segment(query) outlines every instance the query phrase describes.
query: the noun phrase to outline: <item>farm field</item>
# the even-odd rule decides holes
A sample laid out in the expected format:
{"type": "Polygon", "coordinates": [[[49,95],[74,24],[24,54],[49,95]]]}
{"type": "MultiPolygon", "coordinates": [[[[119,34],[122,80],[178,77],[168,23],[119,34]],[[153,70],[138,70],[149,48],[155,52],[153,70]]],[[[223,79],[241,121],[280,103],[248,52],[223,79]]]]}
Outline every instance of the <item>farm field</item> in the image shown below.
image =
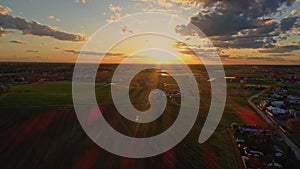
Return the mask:
{"type": "MultiPolygon", "coordinates": [[[[247,90],[241,87],[240,83],[235,81],[227,83],[227,97],[225,110],[219,125],[212,137],[203,144],[198,144],[198,138],[206,118],[210,103],[210,86],[206,73],[201,69],[191,66],[197,79],[201,98],[199,113],[195,124],[190,132],[182,142],[166,153],[153,157],[142,159],[123,158],[107,152],[99,147],[85,134],[78,121],[73,107],[72,94],[72,81],[37,82],[21,85],[13,85],[10,92],[0,97],[0,136],[1,140],[0,153],[0,165],[7,169],[14,168],[56,168],[60,169],[71,168],[145,168],[220,168],[227,169],[240,168],[241,160],[237,155],[228,131],[232,123],[242,124],[247,123],[266,126],[266,124],[247,103],[247,98],[262,90],[247,90]]],[[[118,131],[127,135],[135,137],[146,137],[158,134],[170,127],[176,118],[180,104],[180,98],[169,98],[165,113],[155,121],[148,124],[135,124],[127,120],[119,114],[113,104],[110,93],[110,83],[104,82],[96,82],[95,91],[99,107],[107,121],[118,131]]],[[[148,87],[138,86],[130,87],[130,97],[133,104],[137,109],[147,110],[147,94],[160,83],[175,83],[172,78],[157,77],[157,71],[147,71],[139,73],[137,80],[147,77],[156,78],[154,85],[148,87]]],[[[254,81],[251,85],[263,84],[263,82],[254,81]]],[[[93,117],[94,108],[88,113],[93,117]]],[[[232,67],[227,74],[232,74],[232,67]]]]}

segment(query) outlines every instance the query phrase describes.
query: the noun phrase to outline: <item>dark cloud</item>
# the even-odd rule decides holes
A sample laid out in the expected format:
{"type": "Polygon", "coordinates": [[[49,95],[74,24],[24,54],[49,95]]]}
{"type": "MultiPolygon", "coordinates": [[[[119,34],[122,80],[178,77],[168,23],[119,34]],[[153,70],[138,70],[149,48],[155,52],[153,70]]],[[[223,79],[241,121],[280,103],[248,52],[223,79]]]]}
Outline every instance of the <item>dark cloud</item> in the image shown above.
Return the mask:
{"type": "Polygon", "coordinates": [[[127,27],[129,26],[123,25],[122,24],[121,31],[124,33],[129,33],[133,34],[134,32],[129,28],[127,27]]]}
{"type": "Polygon", "coordinates": [[[271,37],[267,38],[265,37],[253,36],[255,37],[248,36],[250,37],[235,37],[234,39],[227,41],[217,40],[213,41],[214,45],[215,46],[221,48],[239,48],[237,49],[246,48],[271,48],[275,46],[273,43],[277,42],[271,37]]]}
{"type": "Polygon", "coordinates": [[[17,40],[12,40],[9,42],[13,43],[18,44],[26,44],[24,42],[17,40]]]}
{"type": "Polygon", "coordinates": [[[295,50],[300,50],[300,46],[298,45],[287,45],[285,46],[277,46],[271,49],[259,50],[260,53],[286,53],[291,52],[295,50]]]}
{"type": "Polygon", "coordinates": [[[230,59],[230,55],[226,55],[222,54],[218,56],[222,59],[230,59]]]}
{"type": "Polygon", "coordinates": [[[22,31],[23,34],[29,34],[39,36],[45,36],[52,37],[59,40],[72,41],[84,41],[85,37],[81,35],[74,34],[55,30],[55,28],[46,25],[42,25],[39,23],[35,21],[28,21],[23,18],[18,17],[14,17],[10,15],[6,15],[0,14],[0,26],[4,29],[14,29],[22,31]]]}
{"type": "MultiPolygon", "coordinates": [[[[197,4],[202,5],[206,7],[212,6],[216,4],[218,2],[223,2],[231,5],[234,6],[245,9],[249,7],[254,2],[252,2],[253,0],[238,1],[236,0],[221,0],[223,1],[217,0],[175,0],[176,2],[180,2],[179,1],[193,4],[197,4]]],[[[265,11],[265,13],[269,13],[277,9],[278,7],[284,3],[288,4],[286,5],[291,5],[296,0],[261,0],[255,3],[258,5],[263,9],[260,9],[265,11]]]]}
{"type": "Polygon", "coordinates": [[[40,51],[34,50],[28,49],[30,50],[26,50],[26,52],[31,53],[38,53],[40,51]]]}
{"type": "Polygon", "coordinates": [[[283,57],[286,56],[295,56],[292,54],[285,53],[281,53],[279,54],[272,54],[272,56],[279,56],[283,57]]]}
{"type": "Polygon", "coordinates": [[[285,59],[277,57],[258,57],[252,56],[254,57],[247,57],[248,60],[255,60],[270,61],[285,61],[285,59]]]}
{"type": "Polygon", "coordinates": [[[64,52],[69,53],[76,55],[80,53],[79,51],[71,50],[68,49],[64,50],[64,52]]]}
{"type": "MultiPolygon", "coordinates": [[[[186,36],[194,36],[198,34],[195,26],[205,33],[212,41],[216,47],[225,48],[273,48],[278,40],[282,40],[279,36],[287,32],[292,30],[300,17],[292,16],[285,18],[278,22],[274,19],[274,15],[279,13],[279,9],[289,6],[295,2],[295,0],[249,0],[241,1],[225,0],[221,1],[213,0],[182,0],[185,2],[195,3],[204,5],[205,10],[202,9],[199,13],[191,18],[189,24],[185,25],[178,25],[175,29],[176,32],[186,36]]],[[[281,36],[285,38],[287,36],[281,36]]]]}
{"type": "Polygon", "coordinates": [[[298,20],[299,22],[300,17],[296,16],[294,17],[288,17],[281,20],[280,27],[282,32],[286,32],[287,31],[292,29],[290,28],[293,28],[296,24],[298,20]]]}

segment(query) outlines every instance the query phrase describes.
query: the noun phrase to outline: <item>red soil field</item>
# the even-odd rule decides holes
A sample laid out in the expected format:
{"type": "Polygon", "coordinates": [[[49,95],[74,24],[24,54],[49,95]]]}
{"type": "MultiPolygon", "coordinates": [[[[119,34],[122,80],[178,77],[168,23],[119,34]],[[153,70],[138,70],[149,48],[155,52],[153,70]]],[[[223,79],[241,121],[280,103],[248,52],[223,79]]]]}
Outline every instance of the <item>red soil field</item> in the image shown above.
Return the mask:
{"type": "Polygon", "coordinates": [[[262,120],[257,113],[247,107],[244,106],[244,107],[241,106],[236,109],[237,114],[241,120],[242,120],[246,123],[250,124],[254,124],[262,126],[265,125],[265,122],[263,121],[262,120]]]}

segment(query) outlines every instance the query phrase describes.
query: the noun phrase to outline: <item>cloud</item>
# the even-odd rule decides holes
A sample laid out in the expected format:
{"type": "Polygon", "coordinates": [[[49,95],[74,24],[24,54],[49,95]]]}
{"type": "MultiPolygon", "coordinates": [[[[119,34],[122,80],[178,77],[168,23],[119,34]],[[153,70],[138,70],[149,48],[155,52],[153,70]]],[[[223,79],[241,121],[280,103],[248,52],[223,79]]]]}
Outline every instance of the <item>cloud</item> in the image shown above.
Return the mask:
{"type": "MultiPolygon", "coordinates": [[[[217,3],[222,1],[219,0],[171,0],[175,2],[180,2],[185,3],[197,5],[202,5],[206,7],[212,6],[217,3]]],[[[257,3],[262,4],[267,4],[270,6],[268,7],[263,6],[264,8],[269,10],[272,9],[279,4],[287,3],[285,4],[290,5],[294,2],[299,2],[299,0],[273,0],[265,0],[261,2],[257,2],[257,3]]],[[[238,6],[246,8],[251,2],[247,2],[251,0],[243,1],[237,1],[227,0],[223,0],[223,2],[228,3],[229,3],[232,5],[238,6]]],[[[253,0],[255,1],[257,0],[253,0]]]]}
{"type": "Polygon", "coordinates": [[[267,61],[271,61],[272,63],[272,61],[276,62],[281,61],[282,62],[283,61],[287,61],[285,59],[278,57],[260,57],[252,56],[254,57],[251,56],[246,58],[248,60],[256,60],[267,61]]]}
{"type": "Polygon", "coordinates": [[[67,49],[65,50],[64,51],[64,52],[69,53],[76,55],[80,53],[81,52],[73,50],[67,49]]]}
{"type": "Polygon", "coordinates": [[[0,26],[4,29],[14,29],[22,31],[23,35],[28,34],[38,36],[46,36],[54,38],[60,40],[69,41],[73,41],[77,42],[80,41],[84,41],[86,38],[84,36],[76,34],[69,33],[61,31],[58,31],[54,28],[50,26],[44,25],[41,24],[35,21],[28,21],[23,18],[18,17],[14,17],[10,15],[0,15],[0,26]]]}
{"type": "Polygon", "coordinates": [[[281,20],[280,27],[282,32],[285,32],[289,30],[294,27],[297,22],[299,21],[300,17],[296,17],[298,16],[294,17],[288,17],[281,20]]]}
{"type": "Polygon", "coordinates": [[[173,8],[168,8],[162,9],[164,8],[159,8],[152,6],[147,6],[147,7],[142,9],[142,11],[147,12],[154,12],[167,13],[176,15],[180,14],[180,11],[173,8]]]}
{"type": "Polygon", "coordinates": [[[300,28],[298,27],[299,28],[295,28],[292,33],[296,35],[300,35],[300,28]]]}
{"type": "Polygon", "coordinates": [[[259,50],[260,53],[286,53],[291,52],[295,50],[300,50],[300,46],[298,45],[287,45],[285,46],[277,46],[271,49],[259,50]]]}
{"type": "Polygon", "coordinates": [[[1,27],[0,28],[0,37],[3,37],[10,33],[11,32],[4,29],[1,27]]]}
{"type": "Polygon", "coordinates": [[[291,16],[295,16],[297,14],[297,10],[292,10],[290,14],[291,16]]]}
{"type": "Polygon", "coordinates": [[[112,12],[119,13],[123,10],[122,9],[120,6],[116,6],[112,4],[109,5],[109,10],[112,12]]]}
{"type": "Polygon", "coordinates": [[[60,22],[60,18],[59,18],[55,16],[51,15],[46,18],[51,19],[53,19],[58,22],[60,22]]]}
{"type": "Polygon", "coordinates": [[[278,56],[282,57],[289,56],[295,56],[293,54],[287,53],[280,53],[278,54],[272,54],[272,56],[278,56]]]}
{"type": "Polygon", "coordinates": [[[40,51],[34,50],[28,49],[30,50],[26,50],[26,52],[31,53],[38,53],[40,51]]]}
{"type": "Polygon", "coordinates": [[[125,54],[121,53],[107,53],[99,52],[83,51],[78,51],[70,49],[65,49],[64,52],[69,53],[76,55],[80,54],[85,55],[100,56],[125,56],[125,54]]]}
{"type": "MultiPolygon", "coordinates": [[[[278,21],[275,17],[280,9],[284,9],[293,4],[295,0],[268,0],[260,1],[254,0],[238,1],[226,0],[222,1],[214,0],[182,0],[181,2],[198,4],[203,5],[203,8],[195,15],[190,18],[190,23],[186,25],[178,25],[175,29],[176,32],[184,36],[198,36],[195,26],[201,30],[204,34],[210,38],[215,46],[221,48],[273,48],[278,40],[284,40],[279,38],[283,33],[287,33],[295,29],[296,25],[300,18],[296,16],[290,16],[278,21]]],[[[281,36],[284,37],[289,37],[285,36],[281,36]]]]}
{"type": "Polygon", "coordinates": [[[109,11],[113,13],[107,20],[107,22],[112,23],[110,22],[115,22],[119,20],[121,16],[121,13],[119,13],[123,10],[122,9],[120,6],[116,6],[112,4],[110,4],[109,7],[109,11]]]}
{"type": "Polygon", "coordinates": [[[121,30],[123,33],[129,33],[133,34],[133,30],[131,30],[128,26],[124,25],[122,25],[121,30]]]}
{"type": "Polygon", "coordinates": [[[108,23],[116,22],[117,21],[121,18],[121,14],[120,13],[116,13],[114,14],[109,18],[107,20],[108,23]]]}
{"type": "MultiPolygon", "coordinates": [[[[183,43],[182,44],[178,43],[174,45],[178,45],[179,50],[177,51],[181,53],[181,54],[193,56],[196,58],[198,58],[198,56],[201,56],[202,58],[207,57],[212,57],[216,56],[217,53],[216,52],[214,48],[198,48],[185,46],[187,45],[183,43]]],[[[223,55],[224,57],[226,56],[224,55],[223,55]]]]}
{"type": "Polygon", "coordinates": [[[268,48],[273,47],[273,46],[272,42],[275,41],[271,38],[267,38],[267,39],[260,37],[248,37],[244,38],[235,38],[234,40],[226,41],[214,41],[214,46],[221,48],[239,48],[237,49],[246,48],[264,48],[268,48]]]}
{"type": "MultiPolygon", "coordinates": [[[[214,10],[208,7],[209,13],[203,13],[199,12],[196,16],[191,17],[191,21],[190,23],[196,26],[202,30],[207,36],[214,36],[223,35],[234,34],[245,29],[251,29],[258,28],[262,25],[261,21],[264,20],[264,16],[276,13],[278,8],[283,4],[282,0],[264,1],[249,0],[243,1],[238,2],[234,1],[219,1],[213,4],[214,6],[214,10]]],[[[205,2],[207,6],[216,1],[211,0],[206,1],[200,1],[205,2]]]]}
{"type": "Polygon", "coordinates": [[[26,44],[24,42],[17,40],[12,40],[9,42],[13,43],[18,44],[26,44]]]}
{"type": "Polygon", "coordinates": [[[80,2],[84,4],[88,2],[88,0],[73,0],[73,3],[80,3],[80,2]]]}
{"type": "Polygon", "coordinates": [[[159,12],[173,14],[177,15],[182,13],[182,11],[189,11],[196,7],[194,5],[180,2],[179,0],[143,0],[137,1],[139,0],[132,0],[136,2],[135,7],[139,9],[141,8],[143,12],[159,12]]]}
{"type": "Polygon", "coordinates": [[[5,15],[12,11],[9,7],[4,7],[0,5],[0,15],[5,15]]]}
{"type": "Polygon", "coordinates": [[[168,7],[173,7],[173,4],[168,1],[170,0],[157,0],[157,1],[160,6],[166,7],[170,8],[168,7]]]}

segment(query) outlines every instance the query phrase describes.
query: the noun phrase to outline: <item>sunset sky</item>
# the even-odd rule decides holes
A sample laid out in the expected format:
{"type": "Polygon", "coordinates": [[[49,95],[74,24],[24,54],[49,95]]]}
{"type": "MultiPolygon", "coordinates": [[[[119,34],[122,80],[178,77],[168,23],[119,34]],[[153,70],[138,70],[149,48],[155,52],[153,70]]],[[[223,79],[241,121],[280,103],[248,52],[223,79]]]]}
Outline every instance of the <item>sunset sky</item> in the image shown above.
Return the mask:
{"type": "MultiPolygon", "coordinates": [[[[225,0],[221,1],[213,0],[109,0],[105,1],[97,0],[0,0],[0,61],[39,62],[75,62],[79,52],[88,39],[100,28],[109,23],[118,23],[122,17],[144,12],[159,12],[173,14],[189,21],[189,23],[175,26],[170,30],[187,39],[199,39],[194,33],[191,23],[198,27],[208,38],[213,44],[224,64],[300,64],[300,0],[225,0]]],[[[154,38],[148,37],[153,43],[158,42],[167,50],[175,51],[189,63],[197,63],[193,59],[193,53],[186,49],[185,44],[175,41],[161,41],[154,38]]],[[[114,50],[107,62],[118,62],[127,55],[132,54],[123,50],[139,43],[137,37],[135,42],[128,43],[122,50],[114,50]]],[[[114,30],[103,39],[121,34],[134,35],[136,28],[127,28],[123,22],[119,28],[114,30]]],[[[161,27],[165,23],[157,18],[156,24],[161,27]]],[[[204,49],[200,44],[198,48],[193,46],[194,51],[200,51],[204,49]]]]}

